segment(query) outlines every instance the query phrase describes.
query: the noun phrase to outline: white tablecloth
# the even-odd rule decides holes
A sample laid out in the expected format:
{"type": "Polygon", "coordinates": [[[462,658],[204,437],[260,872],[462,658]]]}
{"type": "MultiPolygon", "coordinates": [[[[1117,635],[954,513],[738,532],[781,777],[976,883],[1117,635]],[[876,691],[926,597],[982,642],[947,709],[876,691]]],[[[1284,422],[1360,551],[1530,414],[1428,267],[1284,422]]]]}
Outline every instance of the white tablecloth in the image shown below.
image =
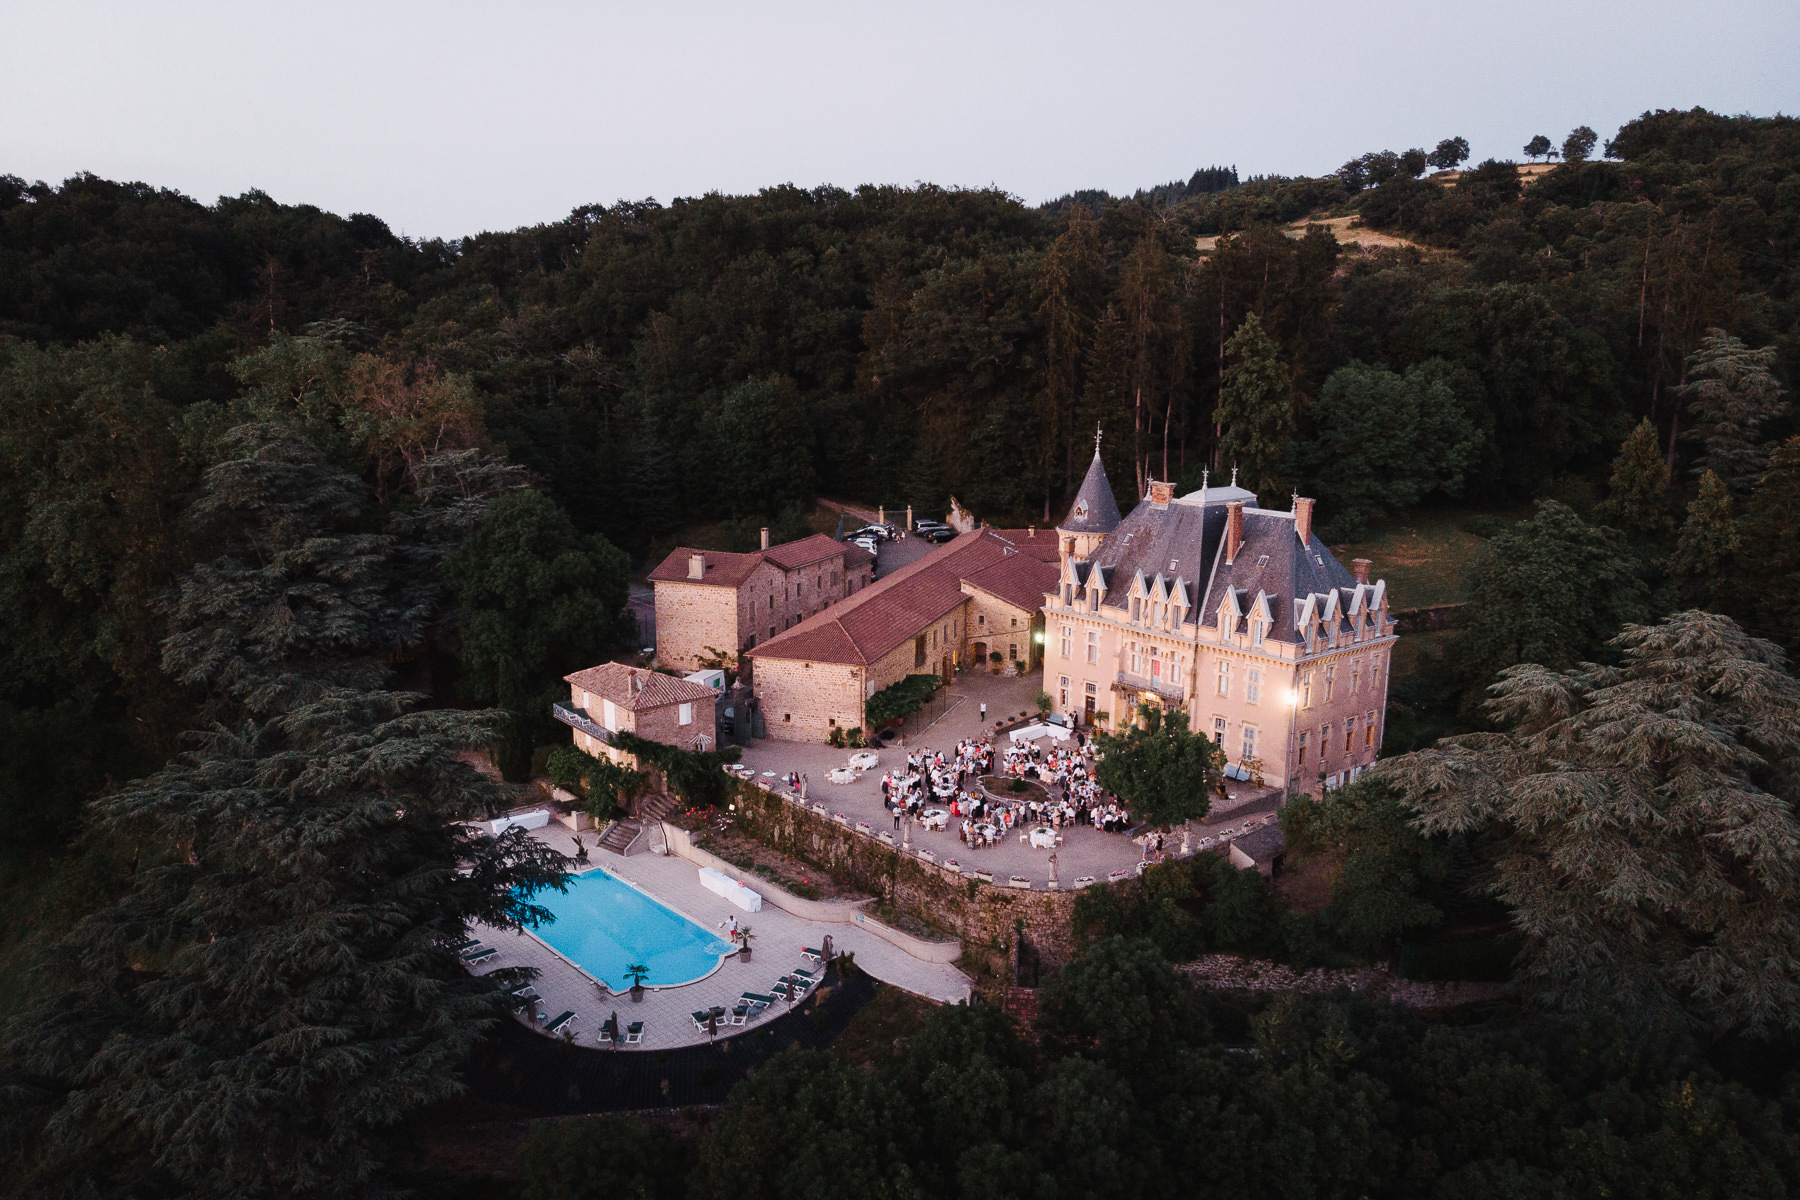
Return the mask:
{"type": "Polygon", "coordinates": [[[947,810],[935,808],[924,810],[920,817],[920,822],[926,829],[944,829],[947,825],[949,817],[947,810]]]}
{"type": "Polygon", "coordinates": [[[487,822],[490,833],[496,836],[514,827],[529,830],[540,828],[548,824],[550,817],[549,810],[537,810],[497,818],[487,822]]]}
{"type": "Polygon", "coordinates": [[[1070,736],[1070,730],[1066,727],[1054,724],[1032,723],[1010,733],[1009,737],[1016,744],[1031,741],[1048,736],[1059,742],[1067,740],[1070,736]]]}
{"type": "Polygon", "coordinates": [[[858,770],[866,770],[871,769],[879,764],[879,756],[877,752],[870,750],[863,750],[852,754],[849,758],[849,765],[858,770]]]}
{"type": "Polygon", "coordinates": [[[750,912],[760,912],[762,905],[762,897],[751,889],[713,868],[703,867],[698,870],[701,887],[726,899],[738,907],[750,912]]]}
{"type": "Polygon", "coordinates": [[[1051,848],[1055,846],[1056,835],[1054,830],[1049,827],[1036,827],[1030,831],[1030,845],[1036,848],[1051,848]]]}

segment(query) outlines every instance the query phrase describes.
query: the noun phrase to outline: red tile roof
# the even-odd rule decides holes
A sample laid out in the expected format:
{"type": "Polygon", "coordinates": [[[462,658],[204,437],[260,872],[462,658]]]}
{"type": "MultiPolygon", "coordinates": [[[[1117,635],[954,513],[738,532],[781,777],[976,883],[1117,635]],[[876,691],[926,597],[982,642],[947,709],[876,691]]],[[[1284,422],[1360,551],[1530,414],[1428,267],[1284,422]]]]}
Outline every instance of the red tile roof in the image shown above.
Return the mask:
{"type": "Polygon", "coordinates": [[[1023,554],[1029,555],[1041,561],[1061,565],[1056,529],[1041,527],[1028,527],[1013,529],[996,529],[992,531],[1010,542],[1023,554]]]}
{"type": "Polygon", "coordinates": [[[846,570],[860,569],[874,560],[863,548],[847,543],[841,543],[826,535],[816,534],[761,551],[742,553],[700,550],[688,547],[677,547],[647,575],[652,582],[683,582],[711,586],[736,587],[746,580],[759,564],[766,561],[783,570],[794,570],[841,557],[846,570]],[[690,557],[699,554],[703,560],[703,575],[696,580],[689,575],[690,557]]]}
{"type": "Polygon", "coordinates": [[[614,663],[606,663],[564,676],[566,682],[632,711],[640,711],[680,703],[714,698],[717,694],[709,687],[673,676],[614,663]]]}
{"type": "Polygon", "coordinates": [[[1041,560],[1025,553],[1015,553],[964,577],[965,582],[1015,606],[1035,613],[1044,606],[1046,594],[1056,590],[1060,573],[1058,564],[1041,560]]]}
{"type": "Polygon", "coordinates": [[[871,664],[916,636],[918,632],[952,611],[966,599],[961,585],[965,579],[1011,603],[1035,612],[1042,606],[1044,593],[1056,587],[1057,568],[1021,552],[992,530],[981,530],[961,535],[942,548],[820,612],[773,639],[746,652],[752,658],[774,658],[861,665],[871,664]],[[992,587],[974,581],[985,575],[992,587]]]}

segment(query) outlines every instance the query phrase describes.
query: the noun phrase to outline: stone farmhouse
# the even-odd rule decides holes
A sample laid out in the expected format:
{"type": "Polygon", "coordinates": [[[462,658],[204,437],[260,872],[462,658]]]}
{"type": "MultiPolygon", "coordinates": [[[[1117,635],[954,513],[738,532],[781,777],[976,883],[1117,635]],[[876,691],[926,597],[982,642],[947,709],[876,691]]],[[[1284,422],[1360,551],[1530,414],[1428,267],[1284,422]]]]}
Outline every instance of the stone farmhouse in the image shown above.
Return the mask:
{"type": "Polygon", "coordinates": [[[761,550],[740,554],[678,547],[648,575],[655,589],[656,651],[659,665],[681,671],[692,671],[721,659],[729,666],[738,654],[791,628],[829,605],[870,585],[874,559],[861,548],[820,534],[771,547],[768,528],[761,530],[761,550]]]}
{"type": "Polygon", "coordinates": [[[1384,582],[1369,582],[1367,559],[1347,570],[1312,532],[1313,500],[1295,497],[1290,512],[1261,508],[1255,494],[1231,484],[1175,497],[1172,483],[1151,480],[1148,494],[1129,515],[1120,516],[1097,451],[1067,519],[1059,528],[1059,578],[1045,598],[1044,686],[1058,711],[1103,728],[1130,722],[1140,702],[1184,709],[1195,732],[1204,732],[1225,748],[1229,761],[1297,793],[1346,782],[1375,760],[1382,739],[1389,665],[1395,634],[1384,582]]]}
{"type": "Polygon", "coordinates": [[[962,534],[942,548],[808,618],[773,639],[745,651],[769,738],[790,741],[824,741],[834,728],[861,729],[866,699],[910,674],[937,673],[948,682],[957,666],[965,667],[999,653],[1022,672],[1033,669],[1041,656],[1043,598],[1058,583],[1057,540],[1046,531],[981,529],[962,534]]]}
{"type": "Polygon", "coordinates": [[[607,758],[622,766],[636,767],[635,757],[613,746],[613,733],[624,732],[694,751],[715,749],[715,691],[709,687],[673,676],[614,663],[606,663],[565,676],[571,690],[570,703],[553,705],[553,716],[573,729],[574,745],[591,755],[607,758]]]}

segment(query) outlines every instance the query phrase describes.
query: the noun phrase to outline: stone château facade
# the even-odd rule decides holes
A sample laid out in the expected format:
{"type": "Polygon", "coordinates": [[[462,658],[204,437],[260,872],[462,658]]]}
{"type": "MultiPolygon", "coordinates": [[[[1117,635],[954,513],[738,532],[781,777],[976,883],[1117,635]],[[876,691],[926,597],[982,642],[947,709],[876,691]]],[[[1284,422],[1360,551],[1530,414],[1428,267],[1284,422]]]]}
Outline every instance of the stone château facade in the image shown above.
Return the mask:
{"type": "Polygon", "coordinates": [[[1381,745],[1395,623],[1389,612],[1385,582],[1369,582],[1367,559],[1344,568],[1312,531],[1313,500],[1296,496],[1289,512],[1262,508],[1254,494],[1233,484],[1175,496],[1173,485],[1156,480],[1131,514],[1120,516],[1097,451],[1068,517],[1059,528],[1058,586],[1046,595],[1044,685],[1057,710],[1102,727],[1120,727],[1144,702],[1187,711],[1191,727],[1223,745],[1230,763],[1258,768],[1265,781],[1300,793],[1345,782],[1374,760],[1381,745]]]}
{"type": "Polygon", "coordinates": [[[674,670],[691,671],[719,660],[730,667],[740,652],[775,637],[834,602],[870,585],[874,559],[862,548],[820,534],[770,547],[766,527],[759,552],[734,553],[678,547],[649,574],[655,590],[657,662],[674,670]]]}

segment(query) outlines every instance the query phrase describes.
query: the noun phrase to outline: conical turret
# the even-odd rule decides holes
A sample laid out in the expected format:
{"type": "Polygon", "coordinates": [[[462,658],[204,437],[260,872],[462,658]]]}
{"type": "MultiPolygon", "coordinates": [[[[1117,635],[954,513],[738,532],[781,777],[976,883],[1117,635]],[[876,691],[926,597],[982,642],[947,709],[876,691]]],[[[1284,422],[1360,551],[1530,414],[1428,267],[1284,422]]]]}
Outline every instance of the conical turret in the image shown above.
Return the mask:
{"type": "Polygon", "coordinates": [[[1118,526],[1122,519],[1101,459],[1097,436],[1095,454],[1068,514],[1058,527],[1065,555],[1079,559],[1087,557],[1089,551],[1118,526]]]}

